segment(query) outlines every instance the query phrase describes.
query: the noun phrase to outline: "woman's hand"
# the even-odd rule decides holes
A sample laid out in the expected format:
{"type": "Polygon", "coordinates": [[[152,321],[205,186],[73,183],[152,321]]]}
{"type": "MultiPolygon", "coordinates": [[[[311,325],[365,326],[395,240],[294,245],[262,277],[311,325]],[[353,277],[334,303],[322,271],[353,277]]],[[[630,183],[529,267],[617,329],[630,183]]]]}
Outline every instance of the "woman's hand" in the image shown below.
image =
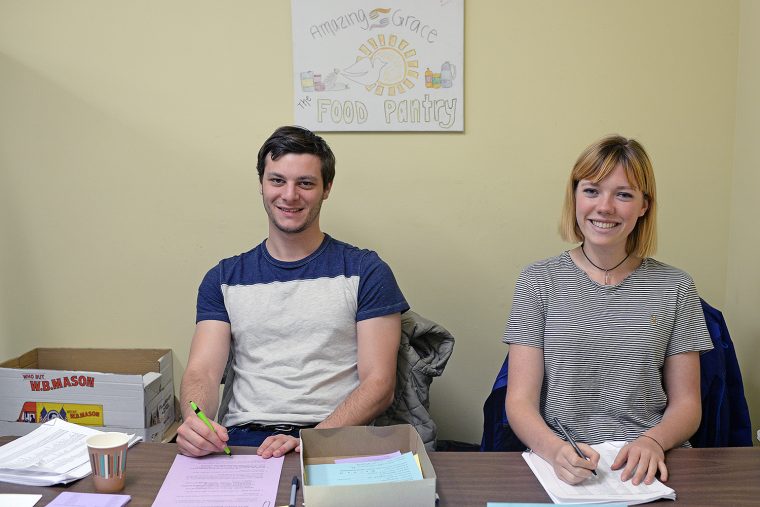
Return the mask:
{"type": "Polygon", "coordinates": [[[597,468],[600,456],[595,450],[588,445],[583,443],[577,444],[580,449],[589,459],[587,460],[579,456],[570,444],[562,441],[551,460],[556,475],[561,480],[572,485],[580,483],[592,476],[592,471],[597,468]]]}
{"type": "Polygon", "coordinates": [[[629,443],[621,449],[611,466],[611,470],[617,470],[625,465],[621,475],[621,480],[626,481],[632,477],[632,485],[639,485],[642,481],[648,485],[654,482],[656,473],[659,469],[661,482],[667,481],[668,473],[665,463],[665,454],[663,449],[656,440],[642,434],[639,438],[629,443]]]}

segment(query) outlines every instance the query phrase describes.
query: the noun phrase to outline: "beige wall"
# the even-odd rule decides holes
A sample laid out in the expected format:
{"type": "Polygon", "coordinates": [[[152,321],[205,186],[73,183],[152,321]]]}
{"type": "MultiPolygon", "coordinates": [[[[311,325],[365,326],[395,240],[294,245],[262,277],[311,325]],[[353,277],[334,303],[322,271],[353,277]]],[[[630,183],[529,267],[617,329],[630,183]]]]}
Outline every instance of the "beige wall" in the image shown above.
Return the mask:
{"type": "MultiPolygon", "coordinates": [[[[449,328],[459,340],[445,374],[433,383],[432,406],[443,438],[480,441],[482,406],[506,350],[500,340],[519,268],[568,247],[555,234],[564,181],[576,156],[590,142],[611,131],[638,138],[648,148],[657,172],[661,204],[659,259],[691,272],[703,296],[719,308],[725,306],[748,370],[757,299],[757,271],[733,271],[739,247],[749,256],[758,239],[738,224],[752,217],[751,198],[736,204],[736,194],[752,192],[744,184],[757,183],[749,138],[759,115],[737,116],[737,75],[752,81],[738,83],[739,102],[748,104],[758,73],[748,63],[758,55],[745,23],[739,41],[739,2],[578,0],[570,2],[524,0],[503,2],[470,1],[465,4],[465,133],[326,133],[339,161],[334,191],[323,209],[323,228],[340,239],[376,250],[390,263],[413,309],[449,328]],[[741,307],[730,300],[743,290],[754,297],[741,307]]],[[[248,249],[266,236],[266,223],[256,191],[255,154],[262,141],[276,126],[293,122],[289,2],[205,1],[0,1],[0,262],[0,356],[7,357],[40,345],[172,347],[178,383],[185,365],[194,321],[195,292],[202,275],[219,259],[248,249]]],[[[741,12],[757,9],[750,1],[741,12]]]]}
{"type": "Polygon", "coordinates": [[[742,371],[744,384],[755,432],[760,425],[760,372],[757,367],[760,360],[758,345],[760,341],[760,322],[757,317],[760,306],[760,266],[757,261],[757,253],[760,249],[760,234],[758,224],[760,213],[760,200],[757,195],[760,185],[760,152],[757,145],[757,138],[760,131],[760,4],[757,0],[741,0],[740,5],[740,16],[735,144],[730,211],[725,315],[734,340],[742,371]]]}

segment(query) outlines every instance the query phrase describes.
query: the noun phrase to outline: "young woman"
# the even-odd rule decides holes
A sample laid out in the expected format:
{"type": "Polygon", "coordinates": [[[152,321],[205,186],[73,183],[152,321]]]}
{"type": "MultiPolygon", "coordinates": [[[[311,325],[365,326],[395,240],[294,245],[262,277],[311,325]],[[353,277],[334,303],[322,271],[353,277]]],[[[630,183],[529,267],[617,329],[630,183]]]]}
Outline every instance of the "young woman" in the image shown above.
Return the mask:
{"type": "Polygon", "coordinates": [[[656,248],[656,195],[654,174],[647,153],[637,141],[611,135],[589,146],[578,158],[568,182],[560,229],[563,238],[580,246],[529,266],[519,276],[503,342],[510,344],[509,379],[505,409],[512,428],[521,441],[552,465],[559,479],[574,485],[590,477],[600,457],[589,445],[611,440],[627,441],[612,464],[612,469],[623,469],[621,479],[650,484],[659,470],[661,480],[667,480],[665,450],[686,444],[699,425],[701,412],[699,366],[699,352],[712,348],[694,282],[686,273],[649,257],[656,248]],[[571,432],[588,461],[580,457],[564,439],[555,419],[571,432]]]}

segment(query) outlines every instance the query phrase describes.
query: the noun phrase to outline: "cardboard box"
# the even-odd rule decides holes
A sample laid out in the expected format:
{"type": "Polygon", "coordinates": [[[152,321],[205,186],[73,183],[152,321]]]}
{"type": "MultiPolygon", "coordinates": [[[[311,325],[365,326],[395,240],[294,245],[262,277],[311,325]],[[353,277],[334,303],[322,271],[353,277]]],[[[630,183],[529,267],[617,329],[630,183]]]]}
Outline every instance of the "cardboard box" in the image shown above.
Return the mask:
{"type": "Polygon", "coordinates": [[[110,349],[38,348],[0,364],[0,383],[3,387],[0,397],[0,435],[23,435],[33,430],[38,424],[56,417],[108,431],[121,431],[140,434],[147,441],[161,441],[166,430],[175,422],[175,407],[171,349],[110,349]]]}
{"type": "Polygon", "coordinates": [[[327,429],[305,429],[300,431],[301,443],[301,472],[304,479],[304,504],[310,507],[354,507],[358,505],[365,507],[386,507],[390,505],[409,507],[425,506],[430,507],[435,506],[436,475],[419,434],[410,424],[380,427],[362,426],[327,429]],[[308,478],[304,473],[306,465],[333,463],[336,458],[386,454],[397,451],[406,452],[411,451],[418,455],[424,480],[394,482],[348,486],[313,486],[308,484],[308,478]]]}

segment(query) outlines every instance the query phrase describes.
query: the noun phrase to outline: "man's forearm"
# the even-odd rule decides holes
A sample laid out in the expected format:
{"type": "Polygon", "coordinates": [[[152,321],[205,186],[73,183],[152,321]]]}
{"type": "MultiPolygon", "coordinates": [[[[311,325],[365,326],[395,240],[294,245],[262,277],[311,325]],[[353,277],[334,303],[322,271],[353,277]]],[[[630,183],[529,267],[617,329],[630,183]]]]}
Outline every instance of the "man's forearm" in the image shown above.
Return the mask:
{"type": "Polygon", "coordinates": [[[372,380],[368,379],[362,383],[353,391],[345,399],[324,421],[317,425],[318,428],[329,428],[356,425],[363,425],[368,424],[389,407],[393,400],[395,380],[380,379],[372,380]]]}
{"type": "Polygon", "coordinates": [[[213,420],[216,416],[219,400],[219,386],[214,384],[207,378],[202,375],[196,375],[186,372],[183,377],[180,390],[180,406],[182,414],[185,419],[194,413],[188,403],[193,400],[203,411],[206,415],[213,420]]]}

